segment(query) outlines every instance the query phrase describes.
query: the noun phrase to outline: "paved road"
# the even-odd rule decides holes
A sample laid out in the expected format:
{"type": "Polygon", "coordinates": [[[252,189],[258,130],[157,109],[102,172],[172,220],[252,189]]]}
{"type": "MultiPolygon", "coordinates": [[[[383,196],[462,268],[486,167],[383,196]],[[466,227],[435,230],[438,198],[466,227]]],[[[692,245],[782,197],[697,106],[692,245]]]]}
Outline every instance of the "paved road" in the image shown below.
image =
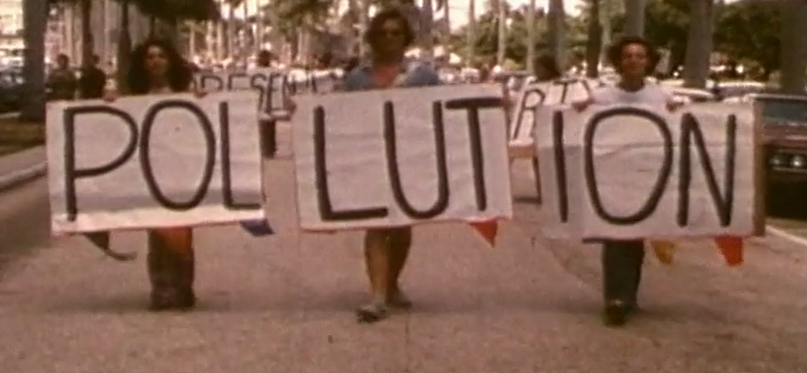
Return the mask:
{"type": "MultiPolygon", "coordinates": [[[[47,239],[46,184],[38,181],[0,195],[0,248],[15,259],[0,269],[0,364],[3,372],[23,373],[196,372],[404,373],[635,372],[730,372],[747,373],[804,372],[807,368],[807,268],[807,251],[776,236],[752,241],[747,265],[737,269],[726,269],[715,250],[699,242],[682,248],[674,267],[663,267],[649,259],[642,303],[646,311],[624,330],[602,328],[599,318],[599,273],[597,248],[548,241],[537,234],[541,218],[529,196],[534,193],[529,177],[515,178],[516,220],[504,224],[500,247],[491,250],[465,226],[454,224],[416,228],[415,251],[404,282],[418,308],[375,326],[356,325],[351,312],[366,291],[359,234],[313,235],[296,232],[290,160],[286,157],[267,163],[268,209],[279,235],[255,240],[233,227],[200,229],[198,292],[202,300],[199,313],[157,316],[143,311],[147,298],[147,283],[143,261],[125,265],[105,258],[80,238],[47,239]]],[[[114,243],[120,250],[144,247],[143,233],[115,234],[114,243]]],[[[516,163],[516,175],[527,174],[528,164],[516,163]]],[[[288,155],[287,141],[280,153],[288,155]]]]}

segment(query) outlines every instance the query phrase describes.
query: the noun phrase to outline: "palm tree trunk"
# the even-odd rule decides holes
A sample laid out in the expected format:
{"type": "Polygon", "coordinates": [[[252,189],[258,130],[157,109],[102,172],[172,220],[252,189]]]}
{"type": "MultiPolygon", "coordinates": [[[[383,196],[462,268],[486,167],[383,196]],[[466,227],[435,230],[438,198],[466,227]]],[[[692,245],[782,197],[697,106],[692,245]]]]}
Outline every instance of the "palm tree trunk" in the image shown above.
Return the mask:
{"type": "Polygon", "coordinates": [[[432,0],[422,0],[421,12],[418,12],[421,22],[420,34],[421,40],[421,46],[423,54],[423,58],[428,61],[433,61],[434,51],[433,22],[434,24],[434,10],[432,0]]]}
{"type": "Polygon", "coordinates": [[[804,94],[805,90],[805,73],[807,73],[807,38],[803,37],[807,34],[807,3],[800,0],[787,0],[782,3],[783,20],[782,29],[782,45],[787,47],[782,49],[781,64],[780,87],[784,93],[795,94],[804,94]]]}
{"type": "Polygon", "coordinates": [[[534,65],[535,53],[536,32],[535,27],[536,0],[530,0],[528,7],[526,16],[527,38],[527,51],[526,64],[528,72],[533,72],[535,67],[534,65]]]}
{"type": "Polygon", "coordinates": [[[129,0],[122,0],[120,3],[120,17],[119,34],[117,50],[117,90],[125,94],[129,92],[126,80],[126,76],[130,67],[129,55],[132,48],[132,44],[130,26],[130,5],[129,0]]]}
{"type": "Polygon", "coordinates": [[[471,67],[473,66],[475,59],[476,28],[476,15],[475,8],[476,0],[470,0],[468,11],[468,22],[466,40],[466,66],[471,67]]]}
{"type": "Polygon", "coordinates": [[[594,79],[598,77],[598,73],[600,58],[602,51],[602,27],[600,23],[600,7],[601,3],[600,0],[590,0],[590,10],[587,34],[586,59],[586,77],[594,79]]]}
{"type": "Polygon", "coordinates": [[[363,42],[363,34],[367,31],[369,23],[369,11],[371,4],[371,0],[356,0],[360,2],[359,22],[360,24],[360,32],[359,53],[361,57],[365,57],[368,52],[366,43],[363,42]]]}
{"type": "MultiPolygon", "coordinates": [[[[644,36],[645,20],[645,7],[646,3],[645,0],[625,0],[626,23],[625,30],[625,35],[636,36],[644,36]]],[[[704,0],[698,0],[696,1],[692,1],[693,4],[704,0]]]]}
{"type": "Polygon", "coordinates": [[[496,0],[497,10],[498,34],[497,65],[501,67],[504,65],[505,59],[505,54],[507,45],[507,16],[506,5],[505,0],[496,0]]]}
{"type": "Polygon", "coordinates": [[[710,0],[695,1],[691,3],[691,20],[689,26],[689,31],[685,61],[684,74],[684,86],[694,88],[705,88],[709,73],[711,56],[713,45],[713,23],[714,3],[710,0]]]}
{"type": "Polygon", "coordinates": [[[91,17],[92,7],[91,0],[80,0],[79,4],[80,6],[80,13],[82,32],[82,42],[81,61],[83,67],[88,67],[92,65],[92,63],[94,52],[94,43],[92,21],[91,17]]]}
{"type": "Polygon", "coordinates": [[[232,5],[228,5],[229,9],[228,13],[227,32],[227,55],[230,60],[234,60],[236,55],[236,25],[235,10],[232,5]]]}
{"type": "Polygon", "coordinates": [[[564,0],[549,0],[549,7],[548,11],[549,23],[549,44],[550,54],[553,56],[560,66],[565,66],[565,19],[564,0]]]}
{"type": "Polygon", "coordinates": [[[23,4],[23,21],[24,25],[23,34],[25,42],[23,73],[25,83],[24,88],[23,104],[21,109],[20,120],[24,122],[43,122],[45,118],[45,38],[47,19],[47,9],[48,5],[46,0],[25,0],[23,4]]]}

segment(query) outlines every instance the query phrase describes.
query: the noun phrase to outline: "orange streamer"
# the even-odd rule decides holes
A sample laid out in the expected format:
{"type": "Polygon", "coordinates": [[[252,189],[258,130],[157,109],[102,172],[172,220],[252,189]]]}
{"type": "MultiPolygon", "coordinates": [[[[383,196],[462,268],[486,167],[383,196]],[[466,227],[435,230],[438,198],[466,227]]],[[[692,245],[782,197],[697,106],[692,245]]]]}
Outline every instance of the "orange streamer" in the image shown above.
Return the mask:
{"type": "Polygon", "coordinates": [[[498,230],[498,223],[495,219],[490,221],[480,222],[473,222],[468,224],[480,234],[491,247],[495,247],[495,240],[497,236],[498,230]]]}
{"type": "Polygon", "coordinates": [[[744,243],[742,237],[730,236],[719,236],[714,238],[714,241],[729,266],[737,266],[743,263],[744,243]]]}

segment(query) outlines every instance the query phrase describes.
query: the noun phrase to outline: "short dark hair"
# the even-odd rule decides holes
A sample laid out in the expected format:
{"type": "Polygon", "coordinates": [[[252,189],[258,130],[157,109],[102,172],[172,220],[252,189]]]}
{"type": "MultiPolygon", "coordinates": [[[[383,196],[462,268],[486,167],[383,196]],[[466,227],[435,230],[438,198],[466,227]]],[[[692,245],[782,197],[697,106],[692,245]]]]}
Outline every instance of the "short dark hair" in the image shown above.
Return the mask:
{"type": "Polygon", "coordinates": [[[647,68],[646,74],[652,73],[655,69],[661,58],[660,54],[652,44],[644,38],[636,36],[627,36],[621,38],[615,43],[608,48],[606,56],[609,62],[619,74],[621,71],[621,60],[623,51],[628,45],[637,44],[642,46],[646,51],[649,62],[647,68]]]}
{"type": "Polygon", "coordinates": [[[561,77],[562,75],[561,71],[556,59],[552,55],[546,54],[542,54],[535,58],[533,62],[535,67],[540,66],[547,70],[551,76],[552,79],[556,79],[561,77]]]}
{"type": "Polygon", "coordinates": [[[383,24],[390,20],[395,20],[399,22],[402,28],[404,39],[404,45],[407,47],[411,46],[414,42],[415,38],[415,33],[407,17],[398,9],[393,8],[384,10],[378,13],[370,20],[367,31],[365,33],[364,38],[366,43],[373,47],[377,40],[378,34],[381,30],[383,24]]]}

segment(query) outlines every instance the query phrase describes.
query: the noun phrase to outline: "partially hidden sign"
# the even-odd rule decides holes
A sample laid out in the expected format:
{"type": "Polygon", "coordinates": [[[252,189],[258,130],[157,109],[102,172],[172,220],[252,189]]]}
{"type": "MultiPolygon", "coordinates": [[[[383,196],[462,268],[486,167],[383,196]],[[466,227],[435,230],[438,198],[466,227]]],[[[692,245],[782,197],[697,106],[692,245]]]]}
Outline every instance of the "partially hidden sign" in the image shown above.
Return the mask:
{"type": "Polygon", "coordinates": [[[303,96],[298,99],[298,110],[293,119],[298,208],[301,228],[316,231],[401,226],[438,221],[488,221],[513,216],[502,91],[500,85],[485,85],[398,89],[333,94],[319,97],[303,96]]]}

